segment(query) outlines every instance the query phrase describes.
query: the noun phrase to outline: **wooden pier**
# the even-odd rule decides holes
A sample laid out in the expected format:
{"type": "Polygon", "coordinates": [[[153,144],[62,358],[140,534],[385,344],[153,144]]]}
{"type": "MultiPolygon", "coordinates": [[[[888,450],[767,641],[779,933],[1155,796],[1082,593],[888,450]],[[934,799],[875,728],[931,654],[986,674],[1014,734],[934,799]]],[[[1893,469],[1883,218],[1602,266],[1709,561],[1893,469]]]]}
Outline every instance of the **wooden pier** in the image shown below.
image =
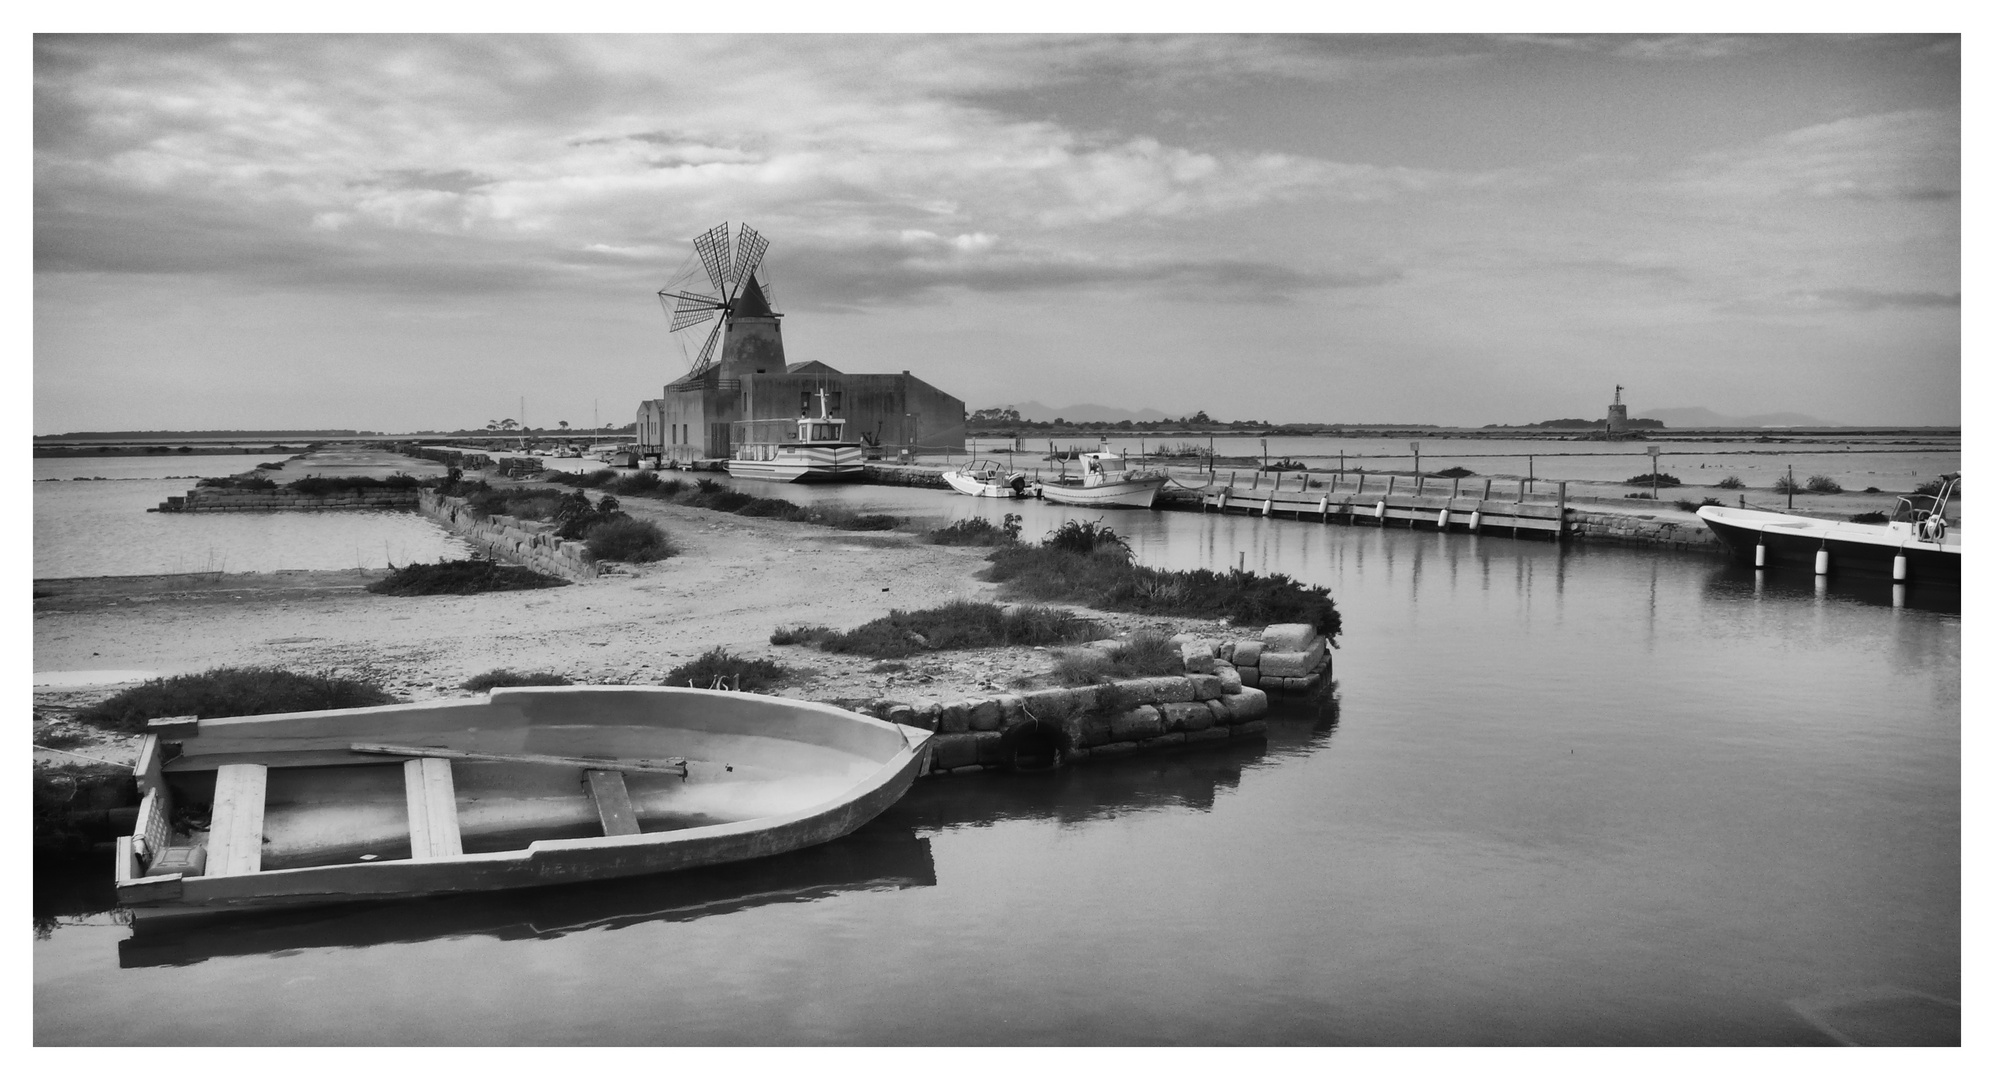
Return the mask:
{"type": "Polygon", "coordinates": [[[1242,485],[1236,472],[1222,484],[1203,488],[1203,509],[1359,525],[1425,527],[1449,531],[1477,532],[1492,529],[1523,535],[1560,539],[1570,533],[1565,481],[1497,480],[1490,478],[1439,478],[1360,474],[1255,474],[1250,484],[1242,485]]]}

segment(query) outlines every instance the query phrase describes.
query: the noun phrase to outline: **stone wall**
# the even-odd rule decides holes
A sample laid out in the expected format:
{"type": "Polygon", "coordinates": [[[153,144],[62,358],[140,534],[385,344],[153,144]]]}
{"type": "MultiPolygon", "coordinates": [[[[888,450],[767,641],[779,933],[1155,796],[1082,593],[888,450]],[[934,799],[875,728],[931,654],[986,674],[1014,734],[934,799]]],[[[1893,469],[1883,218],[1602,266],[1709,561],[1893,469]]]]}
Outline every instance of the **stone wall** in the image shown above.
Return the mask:
{"type": "Polygon", "coordinates": [[[420,492],[418,511],[466,541],[482,553],[544,573],[576,581],[594,579],[602,573],[602,566],[590,558],[582,542],[558,539],[553,523],[521,520],[504,515],[483,519],[472,512],[463,497],[445,496],[426,489],[420,492]]]}
{"type": "Polygon", "coordinates": [[[1332,660],[1326,640],[1310,624],[1275,624],[1266,627],[1258,638],[1224,643],[1218,650],[1218,662],[1233,664],[1244,685],[1263,689],[1271,693],[1303,694],[1311,692],[1332,677],[1332,660]]]}
{"type": "Polygon", "coordinates": [[[417,489],[353,489],[317,494],[309,494],[280,487],[261,489],[209,487],[197,487],[184,496],[171,496],[156,509],[160,512],[228,512],[367,509],[376,510],[415,510],[418,504],[417,489]]]}
{"type": "Polygon", "coordinates": [[[1686,550],[1726,551],[1725,546],[1699,518],[1686,521],[1668,519],[1659,515],[1620,513],[1572,508],[1568,512],[1569,535],[1576,539],[1686,550]]]}

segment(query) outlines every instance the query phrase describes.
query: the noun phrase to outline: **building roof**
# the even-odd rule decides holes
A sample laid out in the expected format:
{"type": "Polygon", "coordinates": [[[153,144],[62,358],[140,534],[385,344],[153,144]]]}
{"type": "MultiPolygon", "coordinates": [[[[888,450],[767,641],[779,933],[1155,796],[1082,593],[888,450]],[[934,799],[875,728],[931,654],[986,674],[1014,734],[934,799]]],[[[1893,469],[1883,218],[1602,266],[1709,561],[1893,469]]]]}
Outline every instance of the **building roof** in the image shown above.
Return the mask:
{"type": "Polygon", "coordinates": [[[786,365],[786,373],[793,374],[822,374],[839,375],[843,373],[819,361],[811,361],[802,363],[786,365]]]}

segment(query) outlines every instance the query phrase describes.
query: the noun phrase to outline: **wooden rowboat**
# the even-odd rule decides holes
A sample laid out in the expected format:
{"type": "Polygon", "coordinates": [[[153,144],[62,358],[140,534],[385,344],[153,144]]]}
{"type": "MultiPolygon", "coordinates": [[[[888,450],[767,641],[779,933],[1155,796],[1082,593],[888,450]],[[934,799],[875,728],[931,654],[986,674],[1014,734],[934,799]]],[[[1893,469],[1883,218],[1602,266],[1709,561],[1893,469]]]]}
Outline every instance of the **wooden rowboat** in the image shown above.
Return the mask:
{"type": "Polygon", "coordinates": [[[497,688],[484,699],[233,718],[154,721],[135,767],[141,802],[135,834],[117,841],[117,893],[121,904],[140,915],[275,907],[499,889],[634,876],[742,860],[796,850],[849,834],[900,799],[926,762],[928,733],[812,702],[687,687],[580,687],[497,688]]]}

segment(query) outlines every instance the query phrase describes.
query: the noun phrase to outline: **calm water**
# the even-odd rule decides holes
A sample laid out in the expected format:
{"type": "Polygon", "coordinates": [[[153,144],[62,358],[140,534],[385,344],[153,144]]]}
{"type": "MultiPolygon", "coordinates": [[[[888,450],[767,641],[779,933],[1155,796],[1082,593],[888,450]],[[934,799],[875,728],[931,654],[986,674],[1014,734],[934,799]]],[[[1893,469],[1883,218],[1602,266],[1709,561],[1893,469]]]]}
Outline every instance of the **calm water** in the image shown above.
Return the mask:
{"type": "MultiPolygon", "coordinates": [[[[1810,579],[1760,579],[1709,557],[1195,514],[1107,511],[1146,562],[1182,567],[1238,562],[1332,586],[1346,618],[1334,714],[1294,708],[1277,716],[1267,745],[1128,761],[1044,775],[932,780],[848,841],[766,863],[593,887],[382,906],[136,936],[90,889],[43,874],[34,967],[36,1040],[42,1043],[1106,1043],[1823,1043],[1790,1002],[1889,984],[1957,1000],[1960,992],[1960,639],[1957,598],[1815,589],[1810,579]]],[[[912,489],[782,489],[783,495],[948,515],[1023,513],[1031,537],[1063,513],[912,489]]]]}
{"type": "Polygon", "coordinates": [[[411,513],[369,511],[169,514],[145,512],[171,496],[185,495],[201,476],[226,476],[251,469],[274,455],[163,457],[35,458],[34,577],[51,577],[370,568],[469,556],[470,548],[433,523],[411,513]]]}

